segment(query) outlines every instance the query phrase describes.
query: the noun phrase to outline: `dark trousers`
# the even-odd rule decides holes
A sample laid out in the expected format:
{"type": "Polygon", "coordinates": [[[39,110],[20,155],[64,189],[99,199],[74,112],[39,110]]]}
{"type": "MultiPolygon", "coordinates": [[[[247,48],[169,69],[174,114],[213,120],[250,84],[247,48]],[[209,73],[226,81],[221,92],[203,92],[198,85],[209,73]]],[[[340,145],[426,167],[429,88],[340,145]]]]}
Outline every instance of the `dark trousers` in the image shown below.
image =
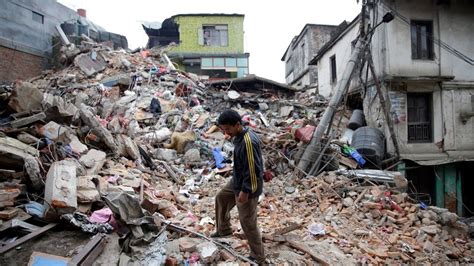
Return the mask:
{"type": "Polygon", "coordinates": [[[217,233],[226,234],[232,233],[230,218],[230,212],[235,205],[237,205],[240,223],[243,230],[248,240],[251,252],[250,255],[256,259],[258,263],[263,263],[265,260],[264,250],[260,230],[257,223],[257,214],[258,198],[250,198],[247,202],[242,204],[237,202],[236,196],[229,181],[217,194],[215,200],[217,233]]]}

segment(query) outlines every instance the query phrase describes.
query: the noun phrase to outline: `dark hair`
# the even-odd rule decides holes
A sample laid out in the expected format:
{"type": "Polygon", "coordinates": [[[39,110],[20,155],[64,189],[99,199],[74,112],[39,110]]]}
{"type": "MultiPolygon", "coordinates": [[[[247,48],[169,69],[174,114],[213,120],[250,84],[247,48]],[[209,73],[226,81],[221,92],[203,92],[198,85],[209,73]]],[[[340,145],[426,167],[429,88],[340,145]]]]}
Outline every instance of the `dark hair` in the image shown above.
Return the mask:
{"type": "Polygon", "coordinates": [[[224,110],[220,115],[217,122],[218,122],[218,125],[229,125],[233,126],[237,124],[238,123],[242,124],[242,120],[240,115],[235,111],[231,109],[226,109],[228,110],[224,110]]]}

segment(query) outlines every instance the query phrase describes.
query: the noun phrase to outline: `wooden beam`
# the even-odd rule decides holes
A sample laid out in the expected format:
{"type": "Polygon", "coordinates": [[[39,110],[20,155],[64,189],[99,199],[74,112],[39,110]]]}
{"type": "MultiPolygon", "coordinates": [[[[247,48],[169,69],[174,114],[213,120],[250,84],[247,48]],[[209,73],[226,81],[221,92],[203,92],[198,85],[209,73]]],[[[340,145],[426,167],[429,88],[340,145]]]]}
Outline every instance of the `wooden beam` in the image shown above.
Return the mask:
{"type": "Polygon", "coordinates": [[[38,236],[49,230],[57,225],[56,223],[52,223],[38,229],[38,230],[24,236],[15,241],[4,246],[0,248],[0,254],[2,254],[11,249],[37,237],[38,236]]]}
{"type": "Polygon", "coordinates": [[[276,231],[272,236],[283,235],[290,232],[298,229],[301,228],[302,225],[297,223],[293,223],[293,224],[289,226],[276,231]]]}
{"type": "Polygon", "coordinates": [[[307,245],[294,241],[287,241],[287,242],[291,247],[303,252],[304,252],[310,255],[313,259],[319,263],[324,266],[329,266],[329,263],[328,263],[313,252],[307,245]]]}
{"type": "Polygon", "coordinates": [[[44,112],[42,112],[28,117],[22,118],[12,121],[11,122],[11,126],[14,128],[18,128],[29,125],[38,121],[42,120],[46,118],[46,116],[44,112]]]}
{"type": "Polygon", "coordinates": [[[106,243],[105,236],[104,234],[96,234],[81,250],[78,254],[74,256],[68,264],[68,266],[85,265],[91,265],[104,249],[106,243]]]}
{"type": "MultiPolygon", "coordinates": [[[[15,220],[19,220],[24,221],[32,217],[28,214],[27,213],[20,209],[19,212],[19,213],[15,218],[15,220]]],[[[3,223],[0,227],[0,233],[12,227],[13,220],[9,220],[9,221],[3,223]]]]}

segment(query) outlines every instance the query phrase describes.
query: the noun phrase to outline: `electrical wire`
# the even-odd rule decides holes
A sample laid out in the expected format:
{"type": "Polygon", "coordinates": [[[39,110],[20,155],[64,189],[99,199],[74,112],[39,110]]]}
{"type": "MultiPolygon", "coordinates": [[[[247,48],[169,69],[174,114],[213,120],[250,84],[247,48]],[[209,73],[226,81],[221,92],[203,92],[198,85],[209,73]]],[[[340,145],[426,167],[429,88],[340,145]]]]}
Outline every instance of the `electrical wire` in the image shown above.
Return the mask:
{"type": "MultiPolygon", "coordinates": [[[[427,37],[431,40],[434,41],[432,42],[448,52],[462,60],[470,65],[474,65],[474,60],[446,43],[439,39],[434,37],[432,33],[420,33],[424,36],[427,37]]],[[[386,7],[384,8],[388,11],[391,11],[395,16],[398,19],[404,23],[411,27],[411,25],[410,20],[392,7],[387,5],[386,4],[382,2],[382,8],[386,7]]]]}

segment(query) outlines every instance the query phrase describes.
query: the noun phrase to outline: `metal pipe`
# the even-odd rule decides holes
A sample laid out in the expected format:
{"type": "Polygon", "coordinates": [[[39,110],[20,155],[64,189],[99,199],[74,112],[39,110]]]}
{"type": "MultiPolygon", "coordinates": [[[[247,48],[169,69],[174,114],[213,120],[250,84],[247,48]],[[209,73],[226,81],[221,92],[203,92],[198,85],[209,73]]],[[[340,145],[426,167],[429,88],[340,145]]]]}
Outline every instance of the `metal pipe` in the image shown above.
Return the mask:
{"type": "Polygon", "coordinates": [[[337,88],[336,93],[332,96],[327,109],[325,111],[321,120],[313,134],[312,138],[310,143],[305,150],[298,164],[298,168],[303,169],[301,170],[306,171],[311,162],[311,154],[313,150],[316,150],[324,133],[327,132],[331,125],[334,114],[341,103],[343,98],[346,94],[350,84],[351,77],[354,72],[355,67],[356,63],[359,59],[362,52],[366,46],[365,41],[360,37],[358,37],[354,50],[347,64],[342,77],[337,88]]]}
{"type": "Polygon", "coordinates": [[[378,94],[384,115],[389,128],[389,130],[396,154],[396,158],[398,159],[400,155],[400,152],[393,125],[393,122],[388,112],[385,97],[384,97],[380,82],[376,74],[371,54],[369,50],[367,61],[374,81],[378,94]]]}

